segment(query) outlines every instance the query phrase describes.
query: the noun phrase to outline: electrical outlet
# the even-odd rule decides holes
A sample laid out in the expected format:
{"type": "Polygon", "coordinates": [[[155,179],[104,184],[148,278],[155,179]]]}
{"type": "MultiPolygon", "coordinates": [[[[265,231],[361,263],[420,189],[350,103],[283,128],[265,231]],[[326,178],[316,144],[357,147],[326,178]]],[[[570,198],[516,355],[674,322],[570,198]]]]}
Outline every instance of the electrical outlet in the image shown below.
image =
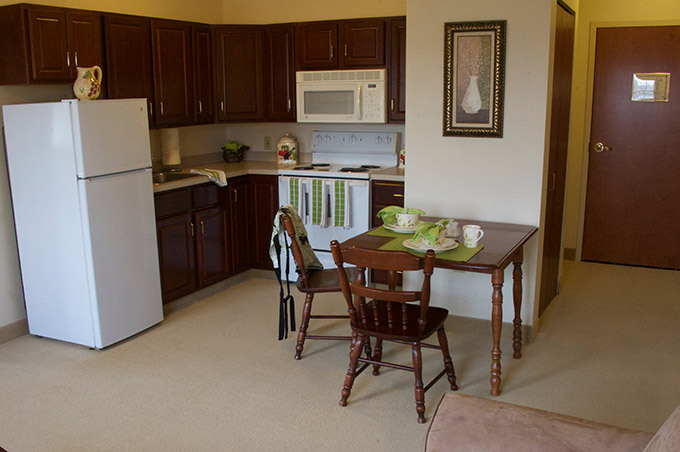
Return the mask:
{"type": "Polygon", "coordinates": [[[271,137],[265,136],[264,139],[264,149],[267,150],[272,150],[272,142],[271,137]]]}

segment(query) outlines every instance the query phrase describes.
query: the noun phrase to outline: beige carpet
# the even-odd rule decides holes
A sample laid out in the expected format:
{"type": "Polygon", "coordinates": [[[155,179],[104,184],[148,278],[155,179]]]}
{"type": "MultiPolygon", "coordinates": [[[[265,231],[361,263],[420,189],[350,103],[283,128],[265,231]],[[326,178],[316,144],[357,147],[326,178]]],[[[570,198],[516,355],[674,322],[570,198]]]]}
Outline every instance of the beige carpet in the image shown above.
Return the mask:
{"type": "MultiPolygon", "coordinates": [[[[358,378],[347,408],[337,406],[349,351],[347,343],[309,341],[301,362],[293,361],[294,338],[277,342],[277,282],[253,277],[169,314],[162,324],[102,352],[28,335],[0,346],[0,445],[10,452],[47,451],[418,451],[427,427],[416,423],[411,373],[386,369],[379,378],[366,372],[358,378]]],[[[680,387],[677,383],[680,355],[676,346],[680,339],[680,272],[567,262],[562,291],[547,310],[535,341],[525,346],[522,360],[512,360],[510,329],[505,327],[503,339],[502,400],[631,428],[654,431],[680,402],[680,387]]],[[[461,392],[489,398],[490,325],[485,322],[451,317],[446,325],[461,392]]],[[[443,378],[426,395],[426,416],[429,421],[433,408],[448,386],[443,378]]],[[[440,362],[437,350],[425,351],[426,378],[433,375],[440,362]]],[[[409,363],[409,350],[393,345],[386,349],[386,356],[409,363]]],[[[318,298],[317,306],[343,303],[337,294],[318,298]]],[[[345,332],[343,321],[329,321],[324,331],[345,332]]],[[[298,312],[303,298],[297,293],[298,312]]]]}

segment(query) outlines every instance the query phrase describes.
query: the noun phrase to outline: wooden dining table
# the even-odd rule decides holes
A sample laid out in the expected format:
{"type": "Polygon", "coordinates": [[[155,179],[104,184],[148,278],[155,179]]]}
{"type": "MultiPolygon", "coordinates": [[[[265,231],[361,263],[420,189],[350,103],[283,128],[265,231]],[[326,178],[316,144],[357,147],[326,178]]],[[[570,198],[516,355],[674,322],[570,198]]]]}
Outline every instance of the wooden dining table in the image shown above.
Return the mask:
{"type": "MultiPolygon", "coordinates": [[[[466,262],[436,258],[434,267],[469,272],[490,274],[492,287],[491,304],[491,315],[493,346],[491,352],[491,395],[496,396],[500,395],[501,373],[501,355],[500,342],[502,323],[502,312],[504,271],[512,262],[513,268],[513,298],[514,308],[513,331],[513,358],[517,359],[521,358],[522,342],[521,318],[523,246],[538,230],[534,226],[461,219],[457,219],[460,225],[471,224],[480,225],[485,234],[479,243],[484,247],[466,262]]],[[[377,235],[372,230],[349,239],[340,244],[342,248],[355,247],[377,249],[396,238],[377,235]]],[[[423,221],[436,221],[440,218],[422,217],[423,221]]],[[[462,247],[462,237],[457,240],[462,247]]],[[[404,240],[411,237],[404,234],[404,240]]]]}

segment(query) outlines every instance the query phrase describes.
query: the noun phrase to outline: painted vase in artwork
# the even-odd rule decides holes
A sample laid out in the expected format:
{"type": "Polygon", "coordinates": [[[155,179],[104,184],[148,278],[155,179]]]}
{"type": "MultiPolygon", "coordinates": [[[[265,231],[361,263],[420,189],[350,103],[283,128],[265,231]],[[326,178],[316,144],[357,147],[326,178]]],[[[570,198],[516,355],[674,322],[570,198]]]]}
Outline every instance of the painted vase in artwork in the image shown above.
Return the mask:
{"type": "Polygon", "coordinates": [[[482,106],[481,98],[478,86],[478,76],[472,75],[474,76],[470,76],[470,81],[467,89],[460,105],[467,114],[477,114],[482,106]]]}
{"type": "Polygon", "coordinates": [[[73,91],[76,97],[81,100],[95,100],[100,96],[101,92],[102,71],[99,66],[95,66],[91,67],[77,67],[77,76],[73,86],[73,91]]]}

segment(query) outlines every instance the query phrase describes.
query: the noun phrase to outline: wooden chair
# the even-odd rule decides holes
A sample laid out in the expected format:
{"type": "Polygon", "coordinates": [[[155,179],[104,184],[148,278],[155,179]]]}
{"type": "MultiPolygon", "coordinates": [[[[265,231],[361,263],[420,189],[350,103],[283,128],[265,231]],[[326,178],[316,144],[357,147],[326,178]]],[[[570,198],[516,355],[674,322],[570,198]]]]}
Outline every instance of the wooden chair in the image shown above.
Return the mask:
{"type": "MultiPolygon", "coordinates": [[[[325,340],[350,340],[351,336],[339,336],[311,335],[307,334],[310,319],[348,319],[348,315],[311,315],[313,298],[316,293],[339,292],[341,291],[337,268],[313,270],[308,270],[305,266],[301,251],[295,239],[296,233],[294,225],[289,216],[282,215],[284,226],[290,238],[292,252],[299,274],[297,285],[298,290],[305,294],[305,302],[303,307],[302,318],[297,338],[295,359],[300,360],[306,339],[325,340]]],[[[355,273],[353,268],[346,269],[348,276],[352,278],[355,273]]],[[[370,356],[370,351],[367,347],[368,356],[370,356]]]]}
{"type": "Polygon", "coordinates": [[[424,423],[424,393],[446,373],[452,391],[457,389],[455,372],[449,353],[444,324],[449,312],[443,308],[429,306],[430,292],[430,278],[433,272],[435,259],[433,250],[426,251],[424,260],[405,252],[370,250],[353,247],[341,250],[338,241],[332,241],[331,250],[338,269],[345,263],[356,265],[356,277],[354,281],[343,272],[339,272],[340,283],[347,303],[354,340],[351,347],[349,367],[345,378],[340,405],[345,407],[355,378],[367,367],[373,364],[373,374],[378,375],[380,366],[384,366],[413,372],[415,376],[415,394],[418,423],[424,423]],[[384,289],[366,287],[366,269],[386,270],[390,272],[423,270],[423,283],[420,291],[396,291],[394,286],[384,289]],[[421,347],[441,349],[445,368],[430,382],[423,387],[421,347]],[[410,345],[412,350],[413,367],[382,361],[382,340],[410,345]],[[361,348],[370,337],[376,337],[375,350],[373,358],[360,358],[361,348]],[[421,343],[436,332],[439,345],[421,343]],[[366,363],[357,371],[357,362],[366,363]]]}

